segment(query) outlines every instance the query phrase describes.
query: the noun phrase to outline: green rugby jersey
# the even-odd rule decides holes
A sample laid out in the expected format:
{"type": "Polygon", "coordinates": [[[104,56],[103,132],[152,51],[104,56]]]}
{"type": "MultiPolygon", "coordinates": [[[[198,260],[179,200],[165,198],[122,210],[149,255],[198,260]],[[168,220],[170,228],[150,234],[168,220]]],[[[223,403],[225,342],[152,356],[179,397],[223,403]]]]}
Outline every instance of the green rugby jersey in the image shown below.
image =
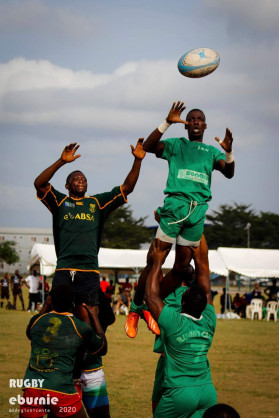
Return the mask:
{"type": "Polygon", "coordinates": [[[24,379],[44,379],[42,388],[68,394],[76,393],[72,376],[75,360],[79,349],[84,346],[91,352],[96,353],[103,347],[103,341],[88,324],[80,320],[70,313],[58,313],[54,311],[43,315],[35,315],[31,320],[27,329],[27,335],[31,342],[31,355],[24,379]]]}
{"type": "Polygon", "coordinates": [[[172,308],[165,305],[160,315],[158,322],[160,329],[163,329],[164,333],[165,374],[165,377],[163,386],[172,388],[186,386],[199,385],[212,383],[209,363],[207,357],[208,351],[211,345],[216,326],[216,316],[213,306],[208,304],[199,319],[194,318],[189,315],[178,313],[172,308]]]}
{"type": "MultiPolygon", "coordinates": [[[[175,311],[181,313],[181,301],[183,293],[189,288],[185,286],[180,286],[173,292],[166,297],[163,302],[169,307],[171,307],[175,309],[175,311]]],[[[163,353],[164,351],[163,340],[164,342],[164,332],[162,328],[161,330],[161,334],[156,336],[154,344],[154,348],[153,351],[157,353],[163,353]]]]}
{"type": "Polygon", "coordinates": [[[121,186],[113,188],[110,192],[102,193],[77,199],[72,198],[56,190],[51,185],[46,194],[40,199],[45,206],[49,209],[53,217],[53,229],[54,241],[57,258],[56,270],[71,270],[98,271],[98,253],[104,224],[109,214],[127,201],[121,190],[121,186]]]}
{"type": "Polygon", "coordinates": [[[169,170],[166,188],[164,191],[165,194],[173,194],[192,200],[199,202],[206,202],[211,200],[211,176],[217,162],[221,159],[225,160],[225,154],[213,146],[198,142],[190,141],[183,137],[179,138],[171,138],[163,140],[164,146],[164,150],[161,158],[167,160],[169,165],[169,170]]]}

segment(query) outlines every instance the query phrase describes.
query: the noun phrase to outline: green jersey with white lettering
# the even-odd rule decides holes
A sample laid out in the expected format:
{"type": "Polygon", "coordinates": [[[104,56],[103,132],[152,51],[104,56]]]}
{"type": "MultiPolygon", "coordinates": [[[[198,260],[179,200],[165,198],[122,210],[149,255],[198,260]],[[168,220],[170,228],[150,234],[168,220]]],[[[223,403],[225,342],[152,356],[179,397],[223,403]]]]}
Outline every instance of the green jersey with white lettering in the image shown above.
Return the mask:
{"type": "Polygon", "coordinates": [[[216,317],[214,309],[212,305],[208,304],[202,313],[201,317],[197,319],[187,314],[176,313],[176,310],[165,305],[159,317],[158,323],[160,327],[164,332],[165,375],[163,386],[171,388],[186,386],[192,386],[212,383],[209,363],[207,357],[208,351],[211,345],[216,326],[216,317]]]}
{"type": "MultiPolygon", "coordinates": [[[[170,294],[165,298],[163,302],[169,307],[173,308],[177,311],[175,312],[181,313],[181,301],[183,293],[189,288],[185,286],[181,286],[177,288],[176,287],[175,291],[170,294]]],[[[164,332],[162,328],[161,330],[161,334],[156,336],[155,340],[154,345],[153,351],[157,353],[163,353],[164,351],[163,343],[164,339],[164,332]]]]}
{"type": "Polygon", "coordinates": [[[97,354],[103,346],[103,341],[88,324],[80,320],[70,313],[60,313],[53,311],[43,315],[35,315],[31,320],[27,329],[27,335],[31,342],[31,355],[24,379],[44,379],[42,388],[69,394],[76,393],[72,375],[75,361],[78,351],[81,347],[85,347],[92,352],[97,354]]]}
{"type": "Polygon", "coordinates": [[[183,137],[179,138],[171,138],[163,140],[164,146],[164,150],[161,158],[167,160],[169,165],[169,172],[166,187],[164,194],[173,194],[189,200],[197,201],[197,203],[211,201],[211,176],[217,162],[221,159],[225,160],[225,154],[213,146],[205,144],[201,142],[191,141],[183,137]]]}
{"type": "Polygon", "coordinates": [[[53,229],[54,241],[57,258],[56,270],[65,270],[98,271],[98,253],[104,224],[109,214],[127,201],[121,190],[121,186],[115,187],[109,192],[98,194],[77,199],[72,198],[56,190],[51,185],[49,190],[41,200],[50,211],[53,217],[53,229]]]}

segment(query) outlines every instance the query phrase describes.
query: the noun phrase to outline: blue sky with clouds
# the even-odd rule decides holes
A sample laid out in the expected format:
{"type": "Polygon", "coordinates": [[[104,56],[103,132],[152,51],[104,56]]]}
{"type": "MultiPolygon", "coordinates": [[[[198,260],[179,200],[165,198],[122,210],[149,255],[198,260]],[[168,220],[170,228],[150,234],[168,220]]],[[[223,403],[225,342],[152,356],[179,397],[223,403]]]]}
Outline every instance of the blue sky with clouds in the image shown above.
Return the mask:
{"type": "MultiPolygon", "coordinates": [[[[114,186],[122,183],[132,164],[129,144],[135,144],[139,137],[146,137],[165,117],[173,101],[184,100],[188,110],[198,106],[206,112],[208,126],[204,141],[215,146],[214,136],[222,137],[227,126],[233,131],[236,175],[230,182],[217,172],[213,173],[211,209],[217,209],[220,204],[235,202],[249,204],[257,211],[279,212],[278,181],[278,140],[277,136],[279,47],[278,38],[279,4],[277,0],[259,0],[234,1],[222,0],[168,1],[162,0],[133,2],[119,1],[23,0],[2,0],[0,4],[0,124],[1,146],[1,226],[26,227],[51,227],[51,216],[35,197],[33,182],[38,174],[58,158],[65,145],[72,141],[79,141],[82,157],[70,166],[62,167],[52,180],[54,186],[63,192],[66,175],[74,169],[81,169],[87,175],[90,194],[109,190],[114,186]],[[217,50],[221,58],[220,66],[214,73],[202,79],[186,79],[177,71],[177,60],[189,49],[205,46],[217,50]]],[[[168,164],[149,154],[143,163],[141,175],[137,186],[129,201],[136,217],[149,216],[146,224],[153,224],[153,210],[162,204],[168,164]]],[[[182,136],[186,133],[181,125],[170,128],[164,137],[182,136]]]]}

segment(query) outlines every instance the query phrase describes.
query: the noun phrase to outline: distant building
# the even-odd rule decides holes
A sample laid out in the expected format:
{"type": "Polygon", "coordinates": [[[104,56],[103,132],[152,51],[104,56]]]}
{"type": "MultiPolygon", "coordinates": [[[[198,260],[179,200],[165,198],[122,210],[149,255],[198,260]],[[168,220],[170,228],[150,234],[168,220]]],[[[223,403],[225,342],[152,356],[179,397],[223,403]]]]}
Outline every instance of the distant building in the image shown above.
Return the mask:
{"type": "Polygon", "coordinates": [[[13,273],[17,269],[23,274],[27,273],[27,267],[29,264],[31,250],[35,243],[49,244],[53,244],[53,235],[51,229],[29,228],[16,228],[0,227],[0,242],[8,241],[12,241],[16,242],[16,250],[20,258],[20,261],[8,267],[6,263],[0,262],[0,273],[8,272],[13,273]]]}

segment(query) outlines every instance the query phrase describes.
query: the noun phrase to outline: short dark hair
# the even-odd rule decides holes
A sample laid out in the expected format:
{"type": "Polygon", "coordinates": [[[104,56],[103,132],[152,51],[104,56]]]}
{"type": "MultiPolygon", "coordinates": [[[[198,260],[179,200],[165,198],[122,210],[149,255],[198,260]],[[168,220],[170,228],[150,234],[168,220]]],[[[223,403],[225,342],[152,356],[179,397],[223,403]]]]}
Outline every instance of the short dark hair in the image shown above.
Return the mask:
{"type": "Polygon", "coordinates": [[[205,411],[203,418],[240,418],[240,416],[234,408],[226,404],[216,404],[205,411]]]}
{"type": "Polygon", "coordinates": [[[187,121],[190,114],[191,113],[194,111],[197,111],[203,114],[204,118],[205,122],[206,121],[206,117],[203,111],[199,109],[195,108],[195,109],[190,110],[187,115],[186,117],[186,121],[187,121]]]}
{"type": "Polygon", "coordinates": [[[205,308],[207,304],[207,298],[205,292],[200,287],[196,285],[186,290],[182,296],[181,305],[182,303],[182,313],[186,313],[198,319],[205,308]]]}
{"type": "Polygon", "coordinates": [[[71,310],[73,304],[74,298],[74,291],[72,287],[70,285],[66,284],[61,284],[54,288],[51,292],[51,299],[54,310],[58,312],[66,312],[71,310]]]}
{"type": "Polygon", "coordinates": [[[69,184],[70,178],[74,173],[83,173],[79,170],[76,170],[72,172],[67,176],[66,180],[66,184],[69,184]]]}

